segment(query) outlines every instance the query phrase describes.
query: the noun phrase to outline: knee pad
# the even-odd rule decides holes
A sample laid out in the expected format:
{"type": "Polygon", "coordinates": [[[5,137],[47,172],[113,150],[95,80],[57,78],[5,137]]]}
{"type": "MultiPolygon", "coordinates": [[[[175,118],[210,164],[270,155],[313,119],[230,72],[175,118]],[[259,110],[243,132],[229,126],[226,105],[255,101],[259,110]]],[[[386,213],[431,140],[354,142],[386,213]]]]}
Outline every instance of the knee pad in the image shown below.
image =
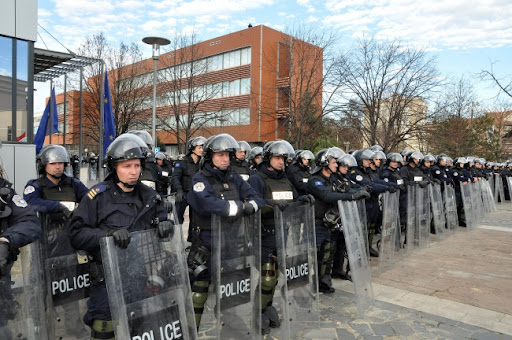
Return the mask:
{"type": "Polygon", "coordinates": [[[203,245],[201,240],[197,237],[193,240],[187,259],[187,264],[189,269],[189,273],[191,274],[196,278],[200,277],[200,276],[205,274],[208,268],[207,268],[206,264],[210,255],[210,251],[203,245]]]}
{"type": "Polygon", "coordinates": [[[113,322],[111,321],[99,320],[93,320],[93,323],[91,329],[91,340],[97,340],[101,339],[105,340],[113,340],[115,339],[115,335],[113,329],[113,322]]]}
{"type": "Polygon", "coordinates": [[[206,303],[208,296],[208,290],[210,282],[208,281],[200,281],[196,280],[192,285],[192,298],[195,317],[196,324],[196,328],[199,329],[201,319],[204,309],[204,304],[206,303]]]}

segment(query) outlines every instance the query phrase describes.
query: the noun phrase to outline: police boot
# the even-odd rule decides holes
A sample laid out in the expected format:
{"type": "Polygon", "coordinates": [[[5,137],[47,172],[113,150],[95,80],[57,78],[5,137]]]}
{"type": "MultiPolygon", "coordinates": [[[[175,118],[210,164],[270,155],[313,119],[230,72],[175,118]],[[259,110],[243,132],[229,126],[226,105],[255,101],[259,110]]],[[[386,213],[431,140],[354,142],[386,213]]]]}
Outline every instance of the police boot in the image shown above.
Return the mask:
{"type": "Polygon", "coordinates": [[[276,309],[272,306],[267,306],[267,307],[263,313],[263,314],[269,318],[269,326],[272,328],[277,328],[281,326],[279,315],[276,309]]]}
{"type": "Polygon", "coordinates": [[[93,323],[91,329],[91,336],[90,340],[115,340],[115,335],[113,329],[113,323],[112,321],[100,320],[93,320],[93,323]]]}
{"type": "Polygon", "coordinates": [[[370,232],[368,236],[368,239],[369,253],[371,257],[378,257],[379,255],[379,253],[372,247],[373,239],[374,234],[370,232]]]}

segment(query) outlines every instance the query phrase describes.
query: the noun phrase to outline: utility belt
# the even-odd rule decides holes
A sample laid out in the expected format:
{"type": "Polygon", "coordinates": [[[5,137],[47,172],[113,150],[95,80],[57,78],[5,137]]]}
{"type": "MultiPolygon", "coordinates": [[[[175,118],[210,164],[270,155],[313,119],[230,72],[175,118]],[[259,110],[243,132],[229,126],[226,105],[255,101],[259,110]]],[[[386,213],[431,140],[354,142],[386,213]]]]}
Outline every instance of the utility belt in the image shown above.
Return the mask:
{"type": "Polygon", "coordinates": [[[105,276],[103,267],[102,262],[95,260],[90,254],[85,251],[78,251],[77,253],[78,265],[87,265],[89,276],[90,274],[91,283],[95,284],[105,282],[105,276]]]}
{"type": "Polygon", "coordinates": [[[265,226],[263,223],[261,226],[261,237],[263,237],[271,235],[275,235],[275,226],[265,226]]]}

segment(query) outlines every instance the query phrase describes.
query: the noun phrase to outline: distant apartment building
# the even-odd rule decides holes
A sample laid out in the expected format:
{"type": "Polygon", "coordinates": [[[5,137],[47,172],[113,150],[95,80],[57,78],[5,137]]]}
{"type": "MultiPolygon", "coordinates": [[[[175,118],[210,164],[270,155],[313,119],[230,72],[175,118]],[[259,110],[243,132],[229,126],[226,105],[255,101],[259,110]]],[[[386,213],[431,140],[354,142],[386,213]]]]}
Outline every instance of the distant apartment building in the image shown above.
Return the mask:
{"type": "MultiPolygon", "coordinates": [[[[290,112],[294,82],[294,67],[300,67],[294,63],[292,42],[298,43],[293,37],[268,27],[260,25],[215,38],[173,51],[161,55],[158,62],[156,111],[157,119],[156,127],[158,140],[174,153],[177,142],[177,127],[182,144],[187,129],[191,136],[202,135],[206,137],[223,132],[231,134],[236,140],[244,140],[254,144],[262,144],[267,141],[283,138],[284,127],[282,121],[290,112]]],[[[129,77],[117,79],[115,70],[109,70],[109,78],[111,90],[117,80],[122,85],[136,84],[144,89],[136,94],[139,98],[137,120],[132,128],[144,128],[151,132],[152,110],[153,98],[152,93],[153,69],[153,61],[151,58],[129,66],[138,70],[129,77]]],[[[70,91],[68,95],[66,126],[66,144],[77,145],[78,121],[76,91],[70,91]]],[[[322,67],[315,69],[316,78],[322,81],[322,67]]],[[[321,56],[323,52],[321,48],[300,41],[313,49],[317,49],[321,56]]],[[[63,106],[63,94],[57,96],[57,104],[63,106]]],[[[62,114],[58,120],[63,123],[62,114]]],[[[57,140],[64,141],[62,135],[57,140]]],[[[322,100],[320,91],[318,101],[322,100]]]]}

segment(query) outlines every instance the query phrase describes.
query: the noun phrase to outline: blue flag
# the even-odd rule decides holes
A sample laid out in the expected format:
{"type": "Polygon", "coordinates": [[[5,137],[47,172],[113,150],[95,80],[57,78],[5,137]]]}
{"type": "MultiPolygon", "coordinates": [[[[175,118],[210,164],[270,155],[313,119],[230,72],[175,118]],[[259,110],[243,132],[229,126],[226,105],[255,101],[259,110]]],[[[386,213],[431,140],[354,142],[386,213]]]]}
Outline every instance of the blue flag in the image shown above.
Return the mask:
{"type": "Polygon", "coordinates": [[[106,151],[108,147],[116,137],[116,134],[114,121],[113,110],[111,101],[111,97],[108,80],[107,73],[105,73],[105,77],[104,96],[103,95],[104,101],[104,134],[103,157],[105,157],[106,151]]]}
{"type": "Polygon", "coordinates": [[[38,154],[42,148],[45,140],[45,136],[59,132],[58,131],[58,115],[56,102],[55,97],[55,90],[56,89],[52,88],[50,98],[46,106],[35,137],[34,139],[34,143],[36,146],[36,154],[38,154]],[[50,111],[50,104],[53,108],[53,113],[52,126],[49,125],[50,111]]]}

